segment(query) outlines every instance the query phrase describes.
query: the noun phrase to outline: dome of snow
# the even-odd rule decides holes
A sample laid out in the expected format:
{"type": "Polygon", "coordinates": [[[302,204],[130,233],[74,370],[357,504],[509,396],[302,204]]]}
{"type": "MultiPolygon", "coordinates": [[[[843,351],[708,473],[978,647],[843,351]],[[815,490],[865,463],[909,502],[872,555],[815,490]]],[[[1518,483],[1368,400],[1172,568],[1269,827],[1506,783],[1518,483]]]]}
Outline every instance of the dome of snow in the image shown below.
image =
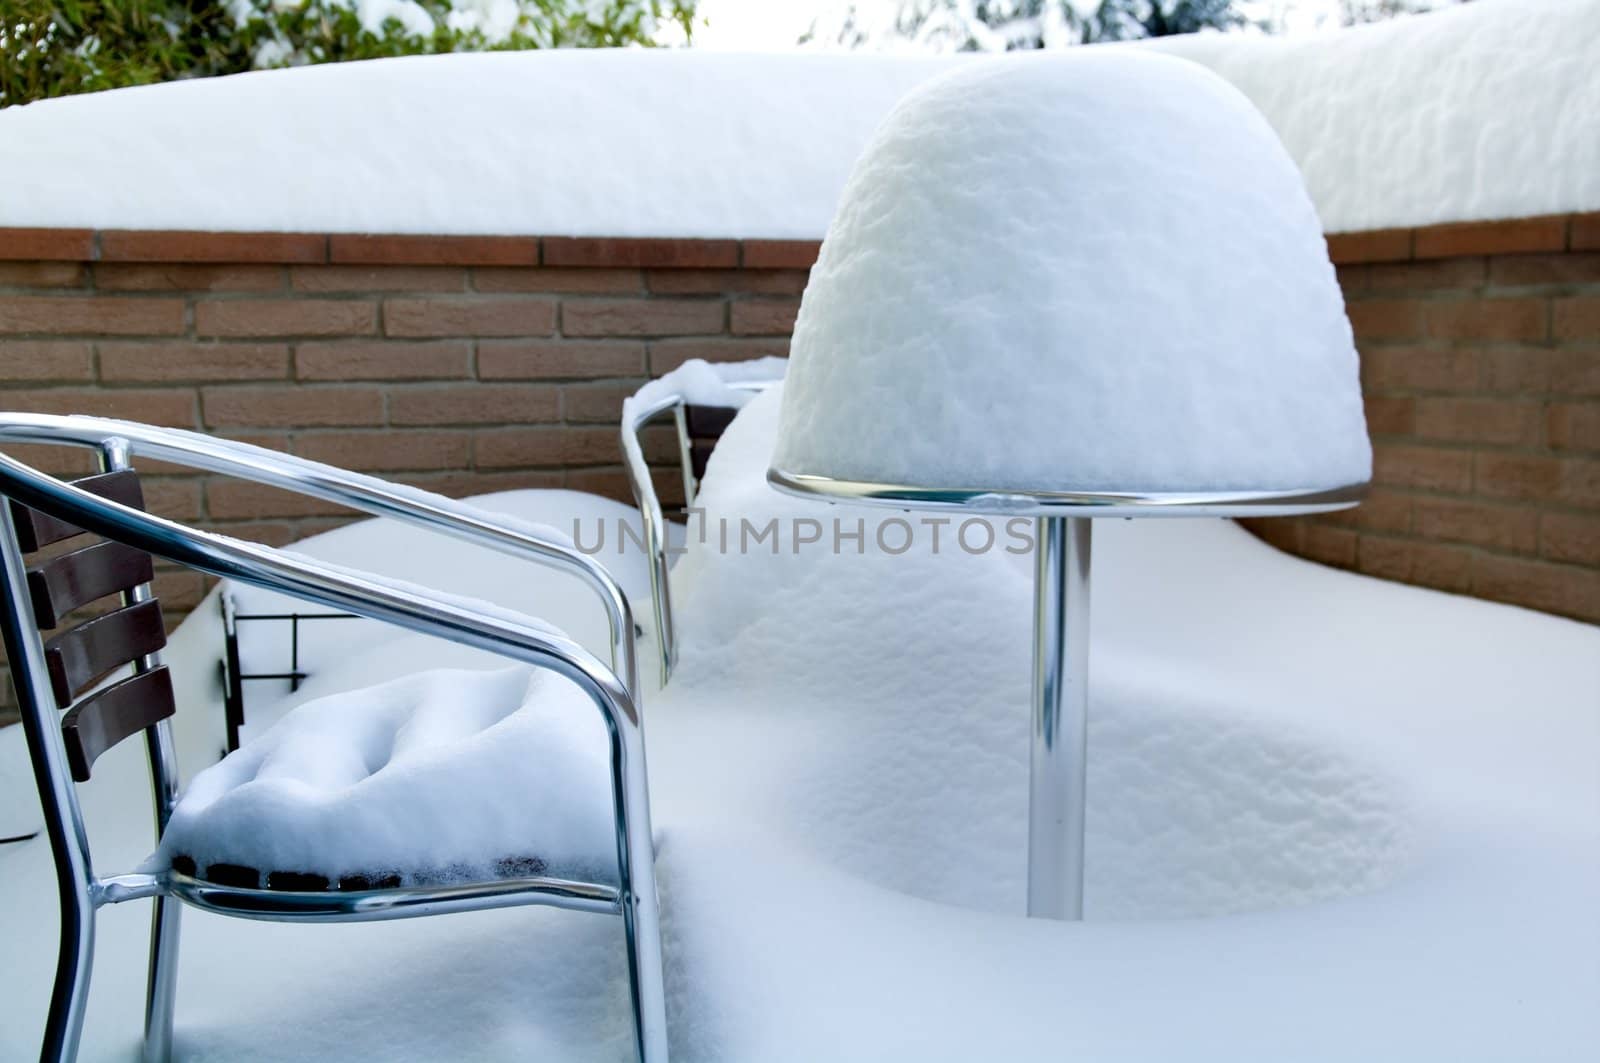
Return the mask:
{"type": "Polygon", "coordinates": [[[1352,336],[1317,216],[1297,169],[1266,122],[1240,92],[1200,66],[1168,57],[1115,51],[991,61],[936,79],[901,100],[858,160],[811,276],[795,330],[774,467],[787,473],[932,488],[1176,492],[1327,489],[1367,481],[1371,465],[1352,336]]]}

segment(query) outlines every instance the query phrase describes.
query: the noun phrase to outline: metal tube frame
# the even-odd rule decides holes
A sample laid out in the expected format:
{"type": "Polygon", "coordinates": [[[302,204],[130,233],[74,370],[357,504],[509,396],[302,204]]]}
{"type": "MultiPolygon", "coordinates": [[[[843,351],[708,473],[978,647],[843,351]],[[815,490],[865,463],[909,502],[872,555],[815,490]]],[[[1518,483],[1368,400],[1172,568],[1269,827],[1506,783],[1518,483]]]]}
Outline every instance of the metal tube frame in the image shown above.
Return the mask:
{"type": "Polygon", "coordinates": [[[1032,917],[1073,920],[1082,919],[1085,857],[1084,846],[1086,799],[1091,532],[1091,520],[1056,516],[1036,518],[1034,624],[1027,914],[1032,917]]]}
{"type": "Polygon", "coordinates": [[[844,480],[772,467],[767,482],[784,493],[842,503],[1036,518],[1027,908],[1029,916],[1065,920],[1082,919],[1086,811],[1091,517],[1276,516],[1332,511],[1357,505],[1366,492],[1365,482],[1327,489],[1190,492],[1034,491],[979,488],[932,488],[877,482],[844,480]]]}
{"type": "MultiPolygon", "coordinates": [[[[650,1063],[667,1060],[663,971],[642,721],[629,686],[583,647],[519,614],[481,611],[456,598],[411,585],[395,583],[184,526],[90,494],[0,454],[0,494],[88,530],[204,572],[386,622],[552,670],[581,686],[607,725],[618,867],[617,885],[532,878],[467,885],[303,894],[224,887],[172,873],[97,878],[59,727],[59,719],[26,589],[25,568],[9,506],[0,504],[0,574],[4,575],[0,625],[16,673],[23,723],[57,871],[61,905],[61,947],[41,1058],[72,1060],[77,1052],[92,961],[95,910],[102,905],[147,897],[183,900],[214,911],[265,919],[329,921],[373,920],[530,903],[619,914],[624,924],[638,1057],[650,1063]]],[[[153,963],[148,1023],[170,1022],[171,967],[153,963]]],[[[162,924],[159,913],[152,948],[175,959],[176,920],[162,924]]],[[[177,774],[163,756],[153,760],[159,820],[164,793],[177,774]]],[[[107,421],[102,424],[101,453],[125,452],[107,421]]],[[[45,426],[34,424],[28,442],[54,442],[45,426]]],[[[158,1033],[154,1049],[170,1052],[170,1039],[158,1033]]],[[[63,434],[82,434],[84,425],[72,423],[63,434]]]]}
{"type": "MultiPolygon", "coordinates": [[[[660,686],[666,687],[677,660],[676,635],[673,618],[665,533],[666,523],[650,471],[644,459],[640,432],[650,422],[668,411],[672,413],[677,435],[680,468],[686,507],[692,507],[698,491],[698,483],[693,473],[692,446],[685,416],[686,396],[674,391],[636,410],[621,426],[625,464],[631,490],[640,512],[651,587],[653,617],[656,628],[660,686]]],[[[777,379],[726,382],[731,390],[759,392],[779,383],[777,379]]]]}
{"type": "Polygon", "coordinates": [[[576,550],[571,543],[540,536],[539,530],[436,494],[245,443],[182,430],[79,415],[63,416],[6,412],[0,415],[0,443],[39,443],[100,448],[107,439],[120,439],[130,460],[140,456],[255,482],[416,526],[565,571],[579,578],[600,600],[608,618],[611,665],[635,696],[639,696],[631,607],[615,578],[596,560],[576,550]]]}

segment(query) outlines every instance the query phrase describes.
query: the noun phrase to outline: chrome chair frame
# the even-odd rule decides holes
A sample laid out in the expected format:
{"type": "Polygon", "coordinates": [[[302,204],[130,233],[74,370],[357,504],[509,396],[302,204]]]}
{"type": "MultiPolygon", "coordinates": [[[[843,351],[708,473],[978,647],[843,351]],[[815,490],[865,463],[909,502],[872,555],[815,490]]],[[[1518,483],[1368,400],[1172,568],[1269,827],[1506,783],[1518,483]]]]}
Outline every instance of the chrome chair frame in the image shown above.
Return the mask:
{"type": "Polygon", "coordinates": [[[0,413],[0,443],[71,445],[99,450],[107,438],[121,439],[126,458],[142,457],[238,478],[330,502],[375,516],[386,517],[565,571],[583,581],[600,600],[608,619],[612,668],[626,681],[630,693],[639,696],[631,606],[616,579],[597,560],[576,550],[569,539],[544,537],[541,530],[436,494],[250,444],[182,430],[98,417],[0,413]]]}
{"type": "MultiPolygon", "coordinates": [[[[86,530],[205,572],[435,636],[557,672],[583,688],[607,725],[618,866],[616,885],[531,876],[460,885],[301,893],[223,886],[175,871],[96,876],[28,594],[25,569],[10,506],[0,504],[0,626],[14,670],[25,732],[57,874],[61,915],[60,952],[40,1058],[74,1060],[80,1041],[93,955],[95,912],[103,905],[154,898],[144,1058],[160,1062],[170,1058],[180,908],[166,902],[174,899],[221,914],[280,921],[364,921],[533,904],[620,915],[624,922],[637,1056],[648,1063],[667,1060],[664,982],[642,722],[631,685],[578,644],[517,613],[484,610],[480,604],[190,528],[85,492],[0,453],[0,495],[86,530]]],[[[559,544],[528,540],[524,531],[496,526],[486,516],[446,500],[253,448],[184,433],[91,418],[0,415],[0,440],[93,446],[105,471],[128,467],[134,443],[148,455],[336,500],[470,538],[586,573],[612,594],[625,622],[621,662],[632,661],[632,630],[626,600],[604,569],[559,544]]],[[[158,839],[176,803],[178,776],[169,720],[146,728],[158,839]]],[[[135,672],[158,666],[155,655],[136,661],[135,672]]],[[[140,601],[151,596],[147,585],[129,593],[140,601]]]]}
{"type": "MultiPolygon", "coordinates": [[[[676,635],[673,620],[665,533],[666,522],[644,455],[640,433],[648,423],[670,411],[676,428],[686,509],[692,507],[698,491],[698,484],[693,471],[691,444],[685,413],[687,398],[682,393],[672,392],[626,416],[621,426],[622,446],[630,487],[640,512],[651,587],[653,617],[656,628],[660,685],[666,687],[677,660],[676,635]]],[[[732,390],[760,392],[781,382],[781,377],[769,380],[734,381],[726,384],[732,390]]]]}

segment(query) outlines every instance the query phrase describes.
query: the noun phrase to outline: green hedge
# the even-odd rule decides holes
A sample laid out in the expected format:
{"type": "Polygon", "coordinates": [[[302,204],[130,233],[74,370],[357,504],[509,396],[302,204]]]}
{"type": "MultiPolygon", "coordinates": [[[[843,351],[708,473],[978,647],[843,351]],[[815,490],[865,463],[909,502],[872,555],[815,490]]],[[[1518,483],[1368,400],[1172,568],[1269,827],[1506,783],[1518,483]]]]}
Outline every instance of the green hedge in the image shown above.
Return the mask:
{"type": "Polygon", "coordinates": [[[695,0],[517,0],[520,12],[514,28],[492,38],[468,23],[449,23],[456,6],[449,0],[412,0],[412,27],[391,16],[375,33],[363,27],[352,0],[233,0],[221,3],[202,0],[0,0],[0,107],[67,94],[260,68],[441,52],[655,44],[660,29],[672,23],[686,39],[692,32],[695,0]]]}

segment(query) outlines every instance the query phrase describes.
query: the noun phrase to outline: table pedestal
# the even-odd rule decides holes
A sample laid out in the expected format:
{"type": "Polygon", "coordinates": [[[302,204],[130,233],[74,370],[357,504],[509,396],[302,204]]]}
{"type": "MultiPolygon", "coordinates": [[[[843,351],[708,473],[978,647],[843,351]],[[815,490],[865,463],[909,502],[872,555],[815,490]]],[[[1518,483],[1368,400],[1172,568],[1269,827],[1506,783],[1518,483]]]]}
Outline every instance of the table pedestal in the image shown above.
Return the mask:
{"type": "Polygon", "coordinates": [[[1050,516],[1036,518],[1036,543],[1027,914],[1031,917],[1076,920],[1082,919],[1083,895],[1087,741],[1091,523],[1089,518],[1050,516]]]}

